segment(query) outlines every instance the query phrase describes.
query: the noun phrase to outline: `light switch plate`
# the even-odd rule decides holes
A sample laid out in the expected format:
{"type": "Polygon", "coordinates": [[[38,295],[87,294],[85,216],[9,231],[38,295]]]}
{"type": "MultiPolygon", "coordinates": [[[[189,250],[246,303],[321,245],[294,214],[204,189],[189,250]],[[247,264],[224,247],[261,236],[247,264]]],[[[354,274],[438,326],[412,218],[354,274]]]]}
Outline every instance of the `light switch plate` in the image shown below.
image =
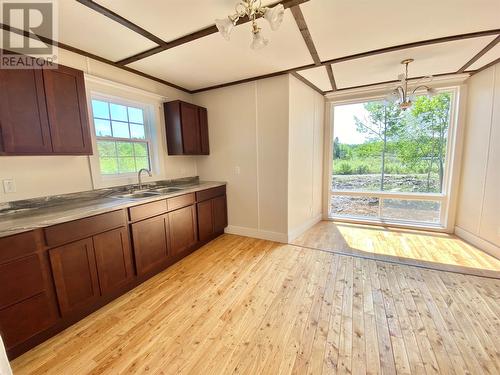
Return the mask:
{"type": "Polygon", "coordinates": [[[16,192],[16,188],[15,181],[12,179],[4,179],[3,182],[3,187],[4,191],[6,194],[10,193],[14,193],[16,192]]]}

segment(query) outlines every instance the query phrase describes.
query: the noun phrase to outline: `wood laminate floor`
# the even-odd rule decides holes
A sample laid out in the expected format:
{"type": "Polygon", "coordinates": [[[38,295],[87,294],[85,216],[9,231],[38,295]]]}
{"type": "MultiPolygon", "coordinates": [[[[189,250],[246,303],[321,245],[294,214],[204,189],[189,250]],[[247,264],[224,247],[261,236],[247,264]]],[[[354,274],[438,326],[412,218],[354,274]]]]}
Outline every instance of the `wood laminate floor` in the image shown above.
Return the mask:
{"type": "Polygon", "coordinates": [[[381,260],[425,267],[441,270],[457,272],[481,276],[500,278],[500,261],[492,256],[467,243],[456,236],[448,234],[365,225],[359,225],[327,221],[321,221],[291,243],[296,245],[346,254],[350,254],[376,260],[381,260]]]}
{"type": "Polygon", "coordinates": [[[167,374],[406,374],[500,374],[500,280],[406,266],[232,235],[224,235],[60,334],[13,361],[14,374],[167,374]]]}

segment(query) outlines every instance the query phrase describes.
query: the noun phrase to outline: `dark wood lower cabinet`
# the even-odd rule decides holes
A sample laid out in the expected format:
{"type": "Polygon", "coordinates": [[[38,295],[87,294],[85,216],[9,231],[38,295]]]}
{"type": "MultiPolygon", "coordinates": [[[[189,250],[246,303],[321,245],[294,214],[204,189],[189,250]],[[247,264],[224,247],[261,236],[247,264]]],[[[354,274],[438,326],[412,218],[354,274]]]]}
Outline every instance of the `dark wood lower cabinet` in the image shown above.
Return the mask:
{"type": "Polygon", "coordinates": [[[94,236],[93,240],[100,290],[103,295],[118,289],[124,284],[130,281],[134,276],[131,250],[129,242],[128,233],[127,229],[123,227],[94,236]]]}
{"type": "Polygon", "coordinates": [[[187,194],[73,221],[0,239],[0,331],[10,359],[17,356],[72,324],[190,253],[207,241],[222,233],[227,224],[227,214],[225,186],[187,194]]]}
{"type": "Polygon", "coordinates": [[[168,219],[168,215],[162,215],[131,224],[135,258],[138,275],[143,275],[162,266],[167,261],[169,254],[168,219]]]}
{"type": "Polygon", "coordinates": [[[194,205],[185,207],[169,213],[169,229],[171,248],[171,255],[175,255],[183,252],[193,247],[197,242],[198,237],[197,232],[196,210],[194,205]]]}
{"type": "Polygon", "coordinates": [[[49,250],[49,254],[52,267],[52,271],[58,300],[60,309],[63,316],[71,312],[95,302],[100,296],[96,264],[93,246],[91,237],[70,244],[49,250]]]}

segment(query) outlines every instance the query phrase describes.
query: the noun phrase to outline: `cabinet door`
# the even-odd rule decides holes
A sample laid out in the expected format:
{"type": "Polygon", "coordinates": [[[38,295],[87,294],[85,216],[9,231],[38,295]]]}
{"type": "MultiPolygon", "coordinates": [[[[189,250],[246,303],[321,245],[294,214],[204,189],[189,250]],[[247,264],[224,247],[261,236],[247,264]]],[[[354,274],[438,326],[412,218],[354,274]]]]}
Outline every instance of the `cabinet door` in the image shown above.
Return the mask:
{"type": "Polygon", "coordinates": [[[227,220],[227,213],[226,196],[218,196],[220,197],[213,198],[212,201],[213,218],[214,224],[214,233],[218,233],[223,232],[228,223],[227,220]]]}
{"type": "Polygon", "coordinates": [[[212,200],[209,200],[198,203],[197,206],[198,225],[199,237],[200,241],[204,241],[209,239],[213,235],[214,231],[213,215],[212,210],[212,200]]]}
{"type": "Polygon", "coordinates": [[[168,259],[168,215],[163,215],[148,219],[132,224],[132,232],[137,272],[140,276],[149,271],[160,268],[168,259]]]}
{"type": "Polygon", "coordinates": [[[0,138],[1,142],[0,150],[6,154],[46,154],[52,151],[45,98],[42,72],[38,70],[20,69],[14,70],[0,69],[0,138]]]}
{"type": "Polygon", "coordinates": [[[49,253],[57,295],[61,312],[64,315],[68,313],[91,304],[100,297],[94,251],[92,243],[92,239],[85,239],[70,244],[49,250],[49,253]]]}
{"type": "Polygon", "coordinates": [[[101,294],[105,294],[113,291],[117,289],[128,281],[133,277],[133,271],[130,245],[129,243],[128,232],[126,228],[118,228],[118,229],[100,234],[93,237],[93,243],[95,252],[99,283],[101,294]]]}
{"type": "Polygon", "coordinates": [[[200,132],[201,154],[205,155],[209,155],[209,143],[208,124],[208,120],[207,109],[202,107],[199,107],[199,116],[200,132]]]}
{"type": "Polygon", "coordinates": [[[199,121],[198,106],[187,103],[181,102],[181,120],[182,130],[183,148],[184,154],[201,154],[200,133],[200,126],[199,121]]]}
{"type": "Polygon", "coordinates": [[[191,205],[169,213],[169,229],[171,244],[171,254],[175,255],[189,249],[191,247],[197,242],[196,210],[194,205],[191,205]]]}
{"type": "Polygon", "coordinates": [[[92,154],[86,98],[83,72],[70,68],[59,65],[57,69],[44,69],[43,74],[47,106],[52,144],[54,153],[67,154],[92,154]]]}

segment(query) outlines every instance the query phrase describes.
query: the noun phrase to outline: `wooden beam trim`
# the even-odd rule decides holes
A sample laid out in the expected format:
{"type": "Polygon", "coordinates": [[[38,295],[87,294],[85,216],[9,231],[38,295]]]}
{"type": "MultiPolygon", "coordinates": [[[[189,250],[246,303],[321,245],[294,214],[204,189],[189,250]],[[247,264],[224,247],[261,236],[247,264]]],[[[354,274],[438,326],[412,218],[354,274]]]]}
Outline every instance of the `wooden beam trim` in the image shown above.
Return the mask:
{"type": "Polygon", "coordinates": [[[63,49],[95,60],[135,74],[154,81],[188,93],[192,93],[191,91],[178,85],[136,70],[132,68],[118,65],[112,61],[88,52],[68,45],[63,43],[54,41],[51,39],[23,30],[19,29],[0,23],[0,29],[18,34],[28,38],[41,40],[43,42],[63,49]]]}
{"type": "Polygon", "coordinates": [[[330,65],[326,65],[325,67],[327,71],[328,76],[332,87],[332,91],[336,91],[337,90],[337,86],[335,81],[331,64],[330,65]]]}
{"type": "MultiPolygon", "coordinates": [[[[120,65],[126,65],[151,56],[175,47],[182,45],[218,32],[218,30],[214,24],[205,28],[173,40],[163,45],[156,47],[150,49],[121,60],[116,63],[120,65]]],[[[287,9],[309,1],[310,0],[284,0],[268,5],[270,7],[274,6],[280,3],[287,9]]],[[[245,24],[250,21],[247,17],[239,19],[237,25],[245,24]]]]}
{"type": "Polygon", "coordinates": [[[299,5],[297,5],[290,8],[292,14],[301,33],[305,43],[313,60],[316,65],[320,65],[321,61],[315,46],[313,40],[302,12],[299,5]]]}
{"type": "Polygon", "coordinates": [[[144,37],[154,42],[159,45],[166,45],[166,42],[160,38],[137,25],[116,13],[105,7],[90,0],[76,0],[81,4],[88,7],[93,10],[101,14],[144,37]]]}
{"type": "Polygon", "coordinates": [[[467,71],[464,73],[469,73],[472,75],[474,75],[492,66],[498,64],[496,63],[500,63],[500,58],[498,58],[493,61],[476,70],[472,71],[467,71]]]}
{"type": "Polygon", "coordinates": [[[470,60],[463,66],[458,70],[457,69],[457,73],[463,73],[468,68],[472,65],[484,55],[494,47],[500,42],[500,35],[499,35],[485,47],[470,60]]]}
{"type": "Polygon", "coordinates": [[[322,95],[325,93],[311,82],[304,77],[299,74],[295,72],[291,72],[290,74],[294,77],[308,86],[317,92],[322,95]]]}

